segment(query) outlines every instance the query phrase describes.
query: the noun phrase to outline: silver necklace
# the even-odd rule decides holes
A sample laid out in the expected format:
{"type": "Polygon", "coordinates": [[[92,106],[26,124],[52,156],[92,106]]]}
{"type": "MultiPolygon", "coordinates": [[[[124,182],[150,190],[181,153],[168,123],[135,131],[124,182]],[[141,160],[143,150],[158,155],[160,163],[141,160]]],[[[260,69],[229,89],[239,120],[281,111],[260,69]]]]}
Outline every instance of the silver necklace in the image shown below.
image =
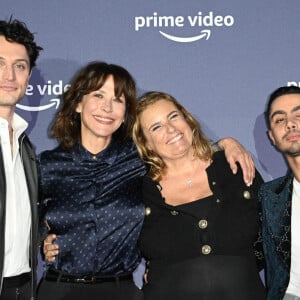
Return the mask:
{"type": "Polygon", "coordinates": [[[190,187],[192,187],[193,183],[192,178],[188,178],[186,181],[187,185],[190,187]]]}
{"type": "Polygon", "coordinates": [[[200,166],[201,162],[201,159],[192,177],[187,178],[186,181],[187,185],[190,187],[194,186],[193,185],[193,178],[196,174],[197,171],[200,166]]]}

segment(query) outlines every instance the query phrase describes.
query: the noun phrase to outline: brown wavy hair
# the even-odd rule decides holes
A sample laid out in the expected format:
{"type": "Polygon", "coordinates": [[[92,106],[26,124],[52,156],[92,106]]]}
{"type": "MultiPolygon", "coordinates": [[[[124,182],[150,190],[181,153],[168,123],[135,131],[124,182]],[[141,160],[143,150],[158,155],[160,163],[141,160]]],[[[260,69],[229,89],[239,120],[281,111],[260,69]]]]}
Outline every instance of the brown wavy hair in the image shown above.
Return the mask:
{"type": "Polygon", "coordinates": [[[79,71],[71,82],[71,86],[63,95],[63,100],[61,109],[57,114],[53,122],[50,133],[52,137],[57,139],[62,147],[67,150],[72,148],[76,143],[80,143],[81,137],[81,123],[80,114],[76,110],[77,106],[82,100],[84,95],[86,95],[101,88],[109,76],[112,75],[114,79],[116,97],[125,96],[126,104],[126,108],[124,121],[117,131],[113,134],[114,138],[121,139],[125,139],[131,135],[133,123],[134,123],[136,110],[136,85],[134,79],[126,69],[118,65],[96,61],[90,63],[81,69],[79,71]]]}
{"type": "Polygon", "coordinates": [[[137,147],[137,149],[141,158],[149,167],[149,176],[154,180],[160,180],[166,166],[162,158],[158,154],[146,147],[146,138],[143,132],[141,124],[141,115],[147,108],[149,106],[161,100],[165,100],[170,102],[174,104],[177,109],[181,112],[184,118],[190,127],[193,133],[193,137],[192,146],[194,150],[194,155],[198,157],[203,160],[207,160],[211,159],[213,154],[213,150],[211,144],[208,140],[203,133],[199,124],[193,116],[172,96],[166,93],[162,92],[155,91],[151,91],[146,93],[139,98],[137,103],[136,114],[136,119],[135,123],[133,127],[133,139],[137,147]]]}

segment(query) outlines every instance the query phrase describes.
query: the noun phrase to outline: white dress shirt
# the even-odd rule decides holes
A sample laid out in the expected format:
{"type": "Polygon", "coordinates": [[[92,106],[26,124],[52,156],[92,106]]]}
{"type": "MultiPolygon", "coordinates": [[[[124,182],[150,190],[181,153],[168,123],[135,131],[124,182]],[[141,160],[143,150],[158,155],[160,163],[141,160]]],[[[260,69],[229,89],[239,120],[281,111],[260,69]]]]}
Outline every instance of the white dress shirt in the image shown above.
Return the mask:
{"type": "Polygon", "coordinates": [[[289,284],[286,293],[300,297],[300,183],[294,178],[293,185],[292,205],[291,212],[291,258],[290,279],[289,284]]]}
{"type": "Polygon", "coordinates": [[[6,203],[5,226],[5,246],[4,269],[3,276],[6,277],[16,276],[22,273],[30,271],[29,260],[30,226],[31,228],[31,213],[27,185],[23,166],[19,152],[19,146],[18,139],[28,126],[26,121],[16,114],[14,114],[12,123],[13,131],[13,152],[11,149],[9,134],[8,122],[4,119],[0,117],[0,139],[5,170],[6,182],[6,203]]]}

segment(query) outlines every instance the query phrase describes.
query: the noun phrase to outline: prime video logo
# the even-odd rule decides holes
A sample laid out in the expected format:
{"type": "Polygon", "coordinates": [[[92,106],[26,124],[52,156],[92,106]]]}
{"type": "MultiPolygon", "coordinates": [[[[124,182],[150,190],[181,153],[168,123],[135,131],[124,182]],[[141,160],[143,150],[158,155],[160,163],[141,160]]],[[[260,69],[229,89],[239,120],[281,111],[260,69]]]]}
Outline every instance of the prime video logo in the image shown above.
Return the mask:
{"type": "Polygon", "coordinates": [[[41,84],[33,85],[29,84],[27,87],[25,95],[29,96],[33,96],[37,94],[39,94],[41,97],[50,96],[49,103],[43,105],[35,106],[30,106],[19,104],[16,105],[19,109],[27,111],[41,111],[46,110],[52,108],[58,109],[58,108],[60,104],[60,97],[70,86],[70,84],[63,84],[63,80],[60,80],[56,83],[54,83],[50,80],[48,80],[46,84],[40,85],[41,84]]]}
{"type": "Polygon", "coordinates": [[[160,16],[156,11],[150,16],[135,16],[135,31],[139,31],[145,28],[158,28],[161,35],[170,40],[177,42],[184,43],[188,43],[197,41],[204,38],[207,40],[211,37],[211,27],[231,27],[234,25],[235,21],[233,16],[229,15],[221,16],[223,15],[216,15],[211,11],[204,15],[200,10],[197,15],[192,16],[190,15],[185,17],[183,16],[160,16]],[[197,27],[202,29],[199,34],[187,37],[183,37],[175,35],[168,34],[167,32],[168,28],[182,28],[187,26],[193,28],[197,27]],[[205,27],[205,29],[201,28],[205,27]]]}

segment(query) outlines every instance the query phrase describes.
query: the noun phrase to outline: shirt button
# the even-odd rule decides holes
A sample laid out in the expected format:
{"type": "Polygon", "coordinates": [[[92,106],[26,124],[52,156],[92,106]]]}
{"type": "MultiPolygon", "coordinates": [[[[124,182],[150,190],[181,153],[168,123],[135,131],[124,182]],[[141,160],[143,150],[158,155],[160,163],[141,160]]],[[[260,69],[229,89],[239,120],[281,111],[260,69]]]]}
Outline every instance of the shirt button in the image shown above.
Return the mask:
{"type": "Polygon", "coordinates": [[[216,203],[220,203],[222,201],[220,199],[216,199],[216,203]]]}
{"type": "Polygon", "coordinates": [[[178,215],[178,212],[174,210],[173,210],[169,212],[172,213],[170,214],[174,216],[178,215]]]}
{"type": "Polygon", "coordinates": [[[251,197],[251,195],[249,191],[245,191],[244,190],[243,195],[245,199],[250,199],[251,197]]]}
{"type": "Polygon", "coordinates": [[[145,210],[145,215],[147,216],[151,214],[151,208],[150,207],[146,207],[145,210]]]}
{"type": "Polygon", "coordinates": [[[208,224],[207,220],[203,219],[199,221],[198,224],[199,228],[201,229],[205,229],[206,228],[208,224]]]}
{"type": "Polygon", "coordinates": [[[213,180],[212,185],[216,185],[216,182],[214,181],[213,180]]]}
{"type": "Polygon", "coordinates": [[[203,245],[202,248],[202,254],[206,255],[210,254],[212,249],[211,248],[209,245],[203,245]]]}

